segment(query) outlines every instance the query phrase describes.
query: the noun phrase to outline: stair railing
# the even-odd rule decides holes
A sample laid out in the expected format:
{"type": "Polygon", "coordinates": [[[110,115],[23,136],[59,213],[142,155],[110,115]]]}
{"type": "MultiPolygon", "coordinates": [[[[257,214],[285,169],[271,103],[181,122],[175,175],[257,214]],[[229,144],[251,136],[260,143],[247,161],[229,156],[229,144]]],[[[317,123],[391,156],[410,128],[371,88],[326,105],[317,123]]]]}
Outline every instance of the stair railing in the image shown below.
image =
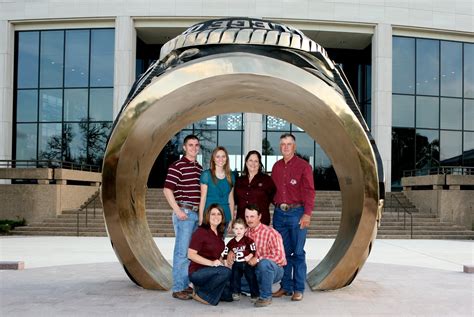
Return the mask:
{"type": "MultiPolygon", "coordinates": [[[[410,214],[410,239],[414,238],[413,237],[413,215],[411,211],[404,205],[403,205],[398,197],[392,193],[390,196],[391,199],[395,198],[396,202],[397,202],[396,206],[397,216],[397,221],[400,221],[399,216],[400,208],[402,208],[403,214],[403,227],[405,231],[406,229],[406,214],[410,214]]],[[[391,205],[392,205],[393,208],[393,202],[391,205]]]]}
{"type": "Polygon", "coordinates": [[[79,234],[80,220],[79,222],[80,217],[79,217],[81,212],[85,210],[85,227],[88,227],[88,214],[89,208],[93,205],[92,207],[93,211],[93,218],[95,219],[96,214],[96,210],[97,198],[100,194],[100,189],[99,189],[80,207],[76,214],[77,215],[76,228],[77,237],[79,234]]]}

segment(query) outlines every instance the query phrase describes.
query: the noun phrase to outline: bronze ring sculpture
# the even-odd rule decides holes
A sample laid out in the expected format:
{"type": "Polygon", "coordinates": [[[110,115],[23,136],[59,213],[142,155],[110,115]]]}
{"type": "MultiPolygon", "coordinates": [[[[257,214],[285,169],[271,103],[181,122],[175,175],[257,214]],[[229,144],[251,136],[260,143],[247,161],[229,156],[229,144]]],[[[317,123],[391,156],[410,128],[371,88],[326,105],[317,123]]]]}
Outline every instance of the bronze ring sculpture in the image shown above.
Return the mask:
{"type": "Polygon", "coordinates": [[[127,274],[135,283],[144,288],[168,290],[171,285],[171,267],[154,242],[147,223],[145,205],[146,183],[155,159],[171,137],[188,124],[213,115],[235,112],[256,112],[280,117],[301,127],[322,146],[333,163],[340,186],[342,198],[342,214],[340,227],[333,246],[323,260],[308,275],[307,280],[312,290],[327,290],[340,288],[350,284],[365,262],[376,235],[384,193],[381,160],[374,142],[364,121],[342,70],[333,64],[322,47],[297,30],[287,26],[263,20],[243,18],[229,18],[208,21],[195,25],[163,46],[159,60],[135,83],[115,123],[104,155],[102,193],[106,226],[114,249],[127,274]]]}

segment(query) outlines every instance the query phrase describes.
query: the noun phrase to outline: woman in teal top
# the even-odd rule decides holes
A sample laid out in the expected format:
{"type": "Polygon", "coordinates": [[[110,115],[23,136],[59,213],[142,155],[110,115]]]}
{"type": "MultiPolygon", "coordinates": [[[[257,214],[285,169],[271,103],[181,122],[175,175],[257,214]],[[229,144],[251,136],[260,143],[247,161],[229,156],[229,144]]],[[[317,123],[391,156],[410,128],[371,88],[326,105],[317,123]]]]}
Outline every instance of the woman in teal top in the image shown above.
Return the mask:
{"type": "Polygon", "coordinates": [[[233,187],[235,183],[235,177],[230,169],[228,151],[223,147],[219,146],[214,149],[211,157],[210,168],[202,173],[200,178],[201,188],[201,197],[199,209],[199,224],[201,224],[203,217],[203,211],[207,210],[208,206],[214,203],[218,204],[223,208],[225,216],[225,224],[226,228],[231,221],[235,218],[235,207],[233,191],[233,187]]]}

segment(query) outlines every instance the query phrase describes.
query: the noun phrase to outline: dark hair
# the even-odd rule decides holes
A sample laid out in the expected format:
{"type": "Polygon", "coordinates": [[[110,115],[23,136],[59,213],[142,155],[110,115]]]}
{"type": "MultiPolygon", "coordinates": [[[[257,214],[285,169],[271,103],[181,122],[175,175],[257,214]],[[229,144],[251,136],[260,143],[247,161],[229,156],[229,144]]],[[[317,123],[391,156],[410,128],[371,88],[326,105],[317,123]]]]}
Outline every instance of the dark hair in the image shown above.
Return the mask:
{"type": "Polygon", "coordinates": [[[290,133],[285,133],[280,136],[280,140],[286,138],[290,137],[291,139],[292,137],[293,141],[296,141],[296,139],[294,135],[290,133]]]}
{"type": "Polygon", "coordinates": [[[250,156],[255,154],[258,158],[259,162],[259,168],[258,173],[263,173],[263,167],[261,155],[258,151],[254,150],[252,150],[248,152],[245,158],[244,171],[243,169],[242,175],[248,175],[248,169],[246,165],[247,162],[250,157],[250,156]]]}
{"type": "Polygon", "coordinates": [[[223,151],[225,154],[226,158],[226,162],[224,166],[224,168],[225,176],[230,187],[231,189],[233,186],[231,173],[230,166],[230,161],[229,157],[228,152],[223,146],[217,146],[213,151],[211,155],[210,168],[211,176],[214,183],[215,184],[217,184],[216,169],[216,165],[214,159],[214,158],[218,151],[223,151]]]}
{"type": "Polygon", "coordinates": [[[232,223],[232,227],[233,229],[234,225],[239,224],[245,226],[243,227],[247,227],[247,225],[245,221],[241,218],[236,218],[232,223]]]}
{"type": "Polygon", "coordinates": [[[204,213],[204,218],[201,226],[207,229],[211,228],[210,227],[210,213],[212,209],[218,209],[222,217],[222,222],[218,225],[217,229],[218,233],[222,235],[224,234],[225,226],[225,216],[223,208],[218,204],[214,203],[210,205],[209,206],[204,213]]]}
{"type": "Polygon", "coordinates": [[[253,210],[257,211],[258,215],[262,214],[261,213],[261,212],[256,204],[250,204],[246,205],[245,209],[253,210]]]}
{"type": "Polygon", "coordinates": [[[188,135],[184,138],[183,143],[184,145],[187,144],[188,141],[191,140],[195,140],[199,141],[199,139],[196,135],[192,134],[191,134],[189,135],[188,135]]]}

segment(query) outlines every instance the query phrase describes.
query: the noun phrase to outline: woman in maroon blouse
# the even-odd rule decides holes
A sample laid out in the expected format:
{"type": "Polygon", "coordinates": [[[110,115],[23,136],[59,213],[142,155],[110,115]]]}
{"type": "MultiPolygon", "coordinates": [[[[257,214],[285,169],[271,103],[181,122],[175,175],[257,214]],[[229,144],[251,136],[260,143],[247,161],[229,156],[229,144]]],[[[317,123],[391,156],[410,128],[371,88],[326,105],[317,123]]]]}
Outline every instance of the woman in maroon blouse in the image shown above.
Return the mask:
{"type": "Polygon", "coordinates": [[[263,173],[263,165],[261,161],[261,155],[258,151],[252,150],[246,154],[244,171],[240,177],[236,181],[234,189],[235,202],[237,206],[237,218],[241,218],[245,220],[245,207],[250,204],[254,204],[257,205],[262,215],[261,222],[267,225],[270,225],[270,216],[269,207],[273,200],[276,190],[275,184],[270,176],[263,173]]]}
{"type": "Polygon", "coordinates": [[[231,269],[225,266],[221,255],[224,250],[225,246],[223,235],[225,227],[224,218],[224,209],[217,204],[211,204],[204,215],[203,223],[193,234],[188,250],[188,257],[191,261],[189,267],[189,280],[194,284],[194,289],[192,297],[196,300],[204,304],[217,305],[220,300],[227,301],[232,301],[232,294],[230,288],[231,269]]]}

